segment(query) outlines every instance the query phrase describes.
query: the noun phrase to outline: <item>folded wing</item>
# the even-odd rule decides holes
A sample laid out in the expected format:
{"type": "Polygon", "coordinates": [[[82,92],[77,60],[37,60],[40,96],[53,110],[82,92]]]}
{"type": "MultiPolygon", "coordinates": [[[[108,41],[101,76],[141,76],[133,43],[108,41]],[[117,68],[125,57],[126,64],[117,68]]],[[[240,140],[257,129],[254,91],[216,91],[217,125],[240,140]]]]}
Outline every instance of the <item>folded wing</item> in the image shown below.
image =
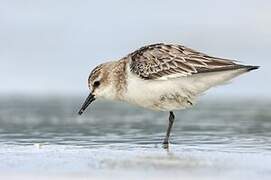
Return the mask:
{"type": "Polygon", "coordinates": [[[161,80],[166,79],[183,77],[201,73],[221,71],[232,70],[249,67],[235,63],[237,61],[220,58],[210,56],[196,51],[180,45],[165,44],[159,43],[161,44],[155,44],[143,47],[127,56],[130,58],[130,67],[131,71],[143,79],[161,80]]]}

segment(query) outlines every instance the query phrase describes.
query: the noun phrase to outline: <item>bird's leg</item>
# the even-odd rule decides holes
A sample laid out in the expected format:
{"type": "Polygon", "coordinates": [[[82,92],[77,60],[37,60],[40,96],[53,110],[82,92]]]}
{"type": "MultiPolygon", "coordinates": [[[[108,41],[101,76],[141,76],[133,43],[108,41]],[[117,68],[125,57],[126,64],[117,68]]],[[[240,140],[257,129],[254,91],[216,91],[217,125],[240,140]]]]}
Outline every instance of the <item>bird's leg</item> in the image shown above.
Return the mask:
{"type": "Polygon", "coordinates": [[[169,142],[170,133],[175,119],[175,116],[173,112],[171,111],[170,110],[169,123],[166,134],[166,136],[163,143],[164,148],[168,148],[169,142]]]}

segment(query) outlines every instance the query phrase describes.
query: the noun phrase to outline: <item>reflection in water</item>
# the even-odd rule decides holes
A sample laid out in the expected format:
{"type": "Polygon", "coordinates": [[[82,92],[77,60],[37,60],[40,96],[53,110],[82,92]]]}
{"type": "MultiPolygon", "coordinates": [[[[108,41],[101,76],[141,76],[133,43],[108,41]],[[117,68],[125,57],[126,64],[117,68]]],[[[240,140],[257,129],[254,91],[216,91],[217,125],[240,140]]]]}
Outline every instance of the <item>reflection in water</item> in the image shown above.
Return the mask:
{"type": "Polygon", "coordinates": [[[21,99],[13,99],[1,98],[0,111],[0,155],[9,152],[9,156],[1,156],[0,169],[12,169],[18,170],[17,166],[10,166],[15,159],[26,158],[31,162],[23,167],[29,170],[46,166],[46,170],[57,169],[54,164],[59,161],[68,172],[77,167],[63,163],[67,161],[82,165],[77,169],[88,171],[96,168],[113,169],[155,169],[178,172],[188,173],[192,169],[204,169],[208,172],[217,173],[222,169],[232,169],[232,162],[240,169],[252,168],[271,175],[271,166],[264,166],[260,163],[263,159],[266,164],[271,164],[271,102],[264,102],[226,101],[202,103],[192,109],[177,112],[177,117],[173,129],[171,144],[169,151],[163,150],[161,145],[167,125],[167,113],[152,112],[122,104],[115,104],[103,102],[94,104],[85,115],[80,117],[76,115],[82,99],[70,98],[49,98],[21,99]],[[36,151],[32,144],[42,144],[39,152],[43,152],[46,160],[39,162],[34,161],[36,151]],[[31,153],[29,157],[25,154],[31,153]],[[245,157],[246,162],[242,162],[245,157]]]}

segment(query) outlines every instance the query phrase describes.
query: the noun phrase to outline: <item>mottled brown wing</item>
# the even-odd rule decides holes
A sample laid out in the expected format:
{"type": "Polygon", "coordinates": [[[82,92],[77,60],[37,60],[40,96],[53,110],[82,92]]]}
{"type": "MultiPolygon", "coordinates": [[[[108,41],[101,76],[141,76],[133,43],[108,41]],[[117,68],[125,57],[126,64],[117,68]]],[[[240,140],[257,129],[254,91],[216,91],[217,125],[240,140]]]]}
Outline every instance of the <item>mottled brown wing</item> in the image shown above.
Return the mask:
{"type": "Polygon", "coordinates": [[[127,56],[130,58],[130,67],[131,71],[139,76],[144,79],[157,79],[165,77],[176,77],[187,76],[199,73],[218,71],[236,69],[243,67],[245,67],[235,63],[235,61],[221,58],[213,57],[207,55],[185,47],[178,45],[155,44],[143,47],[127,56]]]}

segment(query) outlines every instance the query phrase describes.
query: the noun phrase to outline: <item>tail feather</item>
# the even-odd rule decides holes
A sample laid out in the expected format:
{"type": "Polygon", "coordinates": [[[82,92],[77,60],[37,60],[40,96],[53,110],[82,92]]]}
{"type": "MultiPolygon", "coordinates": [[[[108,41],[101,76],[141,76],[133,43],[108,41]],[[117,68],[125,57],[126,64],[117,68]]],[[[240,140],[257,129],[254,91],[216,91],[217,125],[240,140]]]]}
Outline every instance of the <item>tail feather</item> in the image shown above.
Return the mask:
{"type": "Polygon", "coordinates": [[[259,66],[255,66],[249,65],[244,67],[248,69],[246,70],[249,71],[255,70],[261,67],[259,66]]]}
{"type": "Polygon", "coordinates": [[[225,69],[220,71],[201,73],[202,74],[197,74],[187,78],[188,82],[189,80],[190,87],[192,86],[194,90],[195,93],[198,94],[202,93],[212,87],[220,85],[227,83],[234,78],[240,75],[245,73],[259,68],[259,66],[243,65],[237,65],[240,67],[236,68],[236,67],[232,69],[225,69]]]}

